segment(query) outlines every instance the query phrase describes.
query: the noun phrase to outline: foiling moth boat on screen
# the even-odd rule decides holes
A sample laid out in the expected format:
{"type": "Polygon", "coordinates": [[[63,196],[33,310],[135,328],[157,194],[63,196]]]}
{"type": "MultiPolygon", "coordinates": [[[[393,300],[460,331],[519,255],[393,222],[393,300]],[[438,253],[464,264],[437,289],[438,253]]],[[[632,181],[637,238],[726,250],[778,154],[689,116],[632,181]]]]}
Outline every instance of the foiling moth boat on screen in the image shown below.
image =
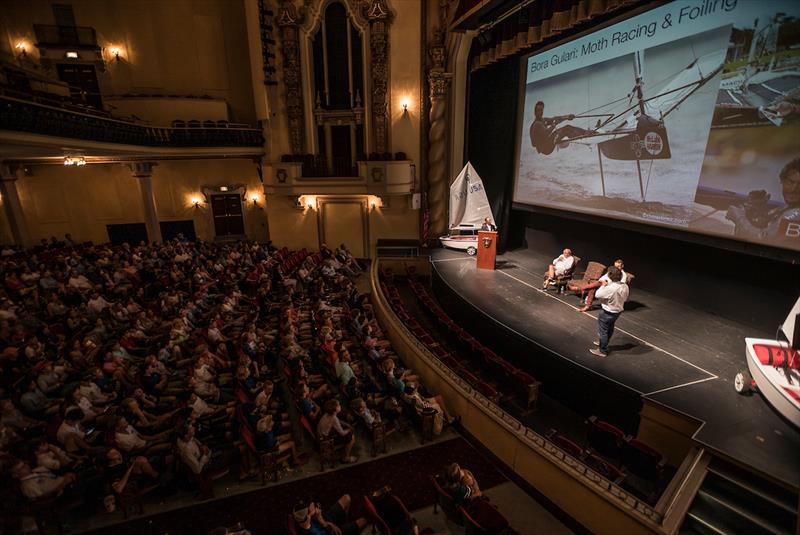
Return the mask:
{"type": "Polygon", "coordinates": [[[797,348],[800,344],[800,297],[780,329],[788,341],[752,338],[746,338],[746,357],[748,369],[738,373],[735,378],[734,385],[737,392],[744,394],[757,390],[785,418],[800,428],[800,353],[797,348]]]}
{"type": "Polygon", "coordinates": [[[468,162],[450,187],[449,220],[449,234],[439,238],[441,244],[445,247],[465,251],[471,256],[477,253],[478,233],[485,218],[489,219],[494,225],[494,218],[480,177],[472,165],[468,162]]]}

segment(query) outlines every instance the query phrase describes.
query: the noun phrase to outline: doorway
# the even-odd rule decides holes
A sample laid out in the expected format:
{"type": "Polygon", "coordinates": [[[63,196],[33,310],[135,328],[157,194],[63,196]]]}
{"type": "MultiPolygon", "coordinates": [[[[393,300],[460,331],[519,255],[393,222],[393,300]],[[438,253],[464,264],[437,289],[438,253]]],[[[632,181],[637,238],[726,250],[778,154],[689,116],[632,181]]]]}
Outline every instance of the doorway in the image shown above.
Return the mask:
{"type": "Polygon", "coordinates": [[[221,238],[236,236],[242,236],[245,234],[244,229],[243,212],[242,208],[241,195],[237,194],[211,194],[211,205],[214,222],[215,233],[216,237],[221,238]]]}
{"type": "Polygon", "coordinates": [[[60,80],[68,84],[72,102],[76,104],[90,106],[98,110],[102,110],[102,100],[98,83],[95,66],[90,64],[63,64],[57,64],[57,69],[60,80]]]}

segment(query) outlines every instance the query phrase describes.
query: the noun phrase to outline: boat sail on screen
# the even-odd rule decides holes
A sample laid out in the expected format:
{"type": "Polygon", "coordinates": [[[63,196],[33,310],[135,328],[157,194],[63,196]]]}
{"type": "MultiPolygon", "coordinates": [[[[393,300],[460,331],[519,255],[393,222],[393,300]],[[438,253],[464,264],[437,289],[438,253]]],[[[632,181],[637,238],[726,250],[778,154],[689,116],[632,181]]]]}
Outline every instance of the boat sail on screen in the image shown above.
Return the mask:
{"type": "Polygon", "coordinates": [[[475,255],[477,248],[478,233],[483,222],[487,218],[495,225],[494,219],[482,181],[477,172],[468,161],[450,187],[449,212],[449,235],[439,237],[442,246],[465,251],[470,255],[475,255]]]}

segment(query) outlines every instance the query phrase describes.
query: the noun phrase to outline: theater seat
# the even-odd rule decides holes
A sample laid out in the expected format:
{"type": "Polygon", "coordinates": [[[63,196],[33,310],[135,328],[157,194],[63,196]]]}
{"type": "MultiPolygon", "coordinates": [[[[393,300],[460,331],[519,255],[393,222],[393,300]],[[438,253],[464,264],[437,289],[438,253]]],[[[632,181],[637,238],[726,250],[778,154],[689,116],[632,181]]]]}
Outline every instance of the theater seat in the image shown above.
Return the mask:
{"type": "Polygon", "coordinates": [[[608,459],[617,462],[621,459],[622,453],[622,447],[625,440],[625,434],[618,428],[606,422],[599,420],[596,416],[592,416],[587,421],[587,443],[590,449],[598,453],[608,459]]]}

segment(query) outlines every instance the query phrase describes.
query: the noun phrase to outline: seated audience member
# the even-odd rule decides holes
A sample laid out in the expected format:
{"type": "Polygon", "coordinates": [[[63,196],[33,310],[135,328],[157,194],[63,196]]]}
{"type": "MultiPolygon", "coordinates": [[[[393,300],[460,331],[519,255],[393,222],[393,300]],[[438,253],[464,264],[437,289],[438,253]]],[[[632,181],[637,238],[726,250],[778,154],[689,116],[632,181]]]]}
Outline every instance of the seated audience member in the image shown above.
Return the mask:
{"type": "Polygon", "coordinates": [[[565,248],[560,256],[554,259],[548,267],[548,272],[544,279],[543,287],[545,290],[554,279],[562,276],[574,267],[575,259],[570,249],[569,248],[565,248]]]}
{"type": "MultiPolygon", "coordinates": [[[[597,289],[610,282],[607,272],[597,281],[590,284],[584,288],[586,295],[584,306],[578,309],[579,312],[588,312],[592,307],[592,305],[597,289]]],[[[628,280],[628,276],[624,269],[624,261],[621,259],[616,259],[613,265],[622,272],[622,278],[620,282],[627,284],[628,280]]]]}
{"type": "Polygon", "coordinates": [[[451,463],[445,470],[444,475],[446,490],[458,505],[463,505],[465,502],[482,497],[482,493],[474,476],[471,471],[461,468],[457,463],[451,463]]]}
{"type": "Polygon", "coordinates": [[[84,419],[84,412],[80,409],[75,407],[67,410],[62,423],[58,429],[56,435],[58,441],[64,448],[66,452],[74,454],[77,453],[92,453],[94,449],[88,436],[93,434],[94,429],[85,432],[80,422],[84,419]]]}
{"type": "Polygon", "coordinates": [[[313,422],[317,420],[320,416],[322,411],[318,404],[313,399],[310,394],[310,391],[306,383],[299,383],[297,389],[298,403],[304,415],[313,422]]]}
{"type": "Polygon", "coordinates": [[[302,463],[301,462],[296,449],[296,445],[290,433],[280,434],[276,434],[274,427],[275,424],[272,415],[267,414],[260,419],[256,425],[256,446],[259,451],[266,452],[276,450],[280,454],[287,452],[291,453],[292,464],[296,466],[302,463]]]}
{"type": "Polygon", "coordinates": [[[130,481],[143,479],[147,476],[150,483],[155,483],[159,481],[159,473],[155,470],[146,457],[142,456],[136,456],[126,462],[119,450],[113,448],[106,453],[107,464],[104,473],[106,481],[116,494],[121,494],[124,490],[130,481]]]}
{"type": "Polygon", "coordinates": [[[352,428],[347,424],[340,421],[338,415],[341,411],[341,406],[338,400],[331,399],[325,402],[324,409],[324,413],[319,420],[317,428],[317,433],[320,438],[327,437],[333,433],[334,443],[338,445],[344,445],[344,451],[342,459],[342,463],[349,464],[354,463],[358,460],[356,456],[351,456],[351,452],[355,442],[355,435],[352,428]]]}
{"type": "Polygon", "coordinates": [[[45,467],[40,466],[32,470],[28,463],[23,461],[19,461],[11,467],[11,474],[19,481],[20,489],[23,495],[30,500],[35,500],[53,498],[61,495],[67,487],[71,485],[76,481],[77,477],[74,473],[66,473],[62,475],[57,475],[45,467]]]}
{"type": "Polygon", "coordinates": [[[434,434],[440,434],[443,428],[445,422],[449,424],[454,422],[456,418],[449,415],[445,408],[443,398],[439,395],[426,398],[421,395],[418,390],[416,384],[412,383],[408,383],[405,387],[402,397],[404,401],[413,407],[417,413],[421,414],[426,410],[432,410],[436,411],[434,418],[434,426],[433,430],[434,434]]]}
{"type": "Polygon", "coordinates": [[[292,512],[293,517],[296,523],[297,532],[301,534],[326,535],[357,535],[370,524],[365,518],[360,518],[354,521],[348,521],[348,515],[351,501],[350,496],[346,494],[340,498],[333,506],[323,513],[320,504],[309,500],[300,502],[295,505],[292,512]]]}

